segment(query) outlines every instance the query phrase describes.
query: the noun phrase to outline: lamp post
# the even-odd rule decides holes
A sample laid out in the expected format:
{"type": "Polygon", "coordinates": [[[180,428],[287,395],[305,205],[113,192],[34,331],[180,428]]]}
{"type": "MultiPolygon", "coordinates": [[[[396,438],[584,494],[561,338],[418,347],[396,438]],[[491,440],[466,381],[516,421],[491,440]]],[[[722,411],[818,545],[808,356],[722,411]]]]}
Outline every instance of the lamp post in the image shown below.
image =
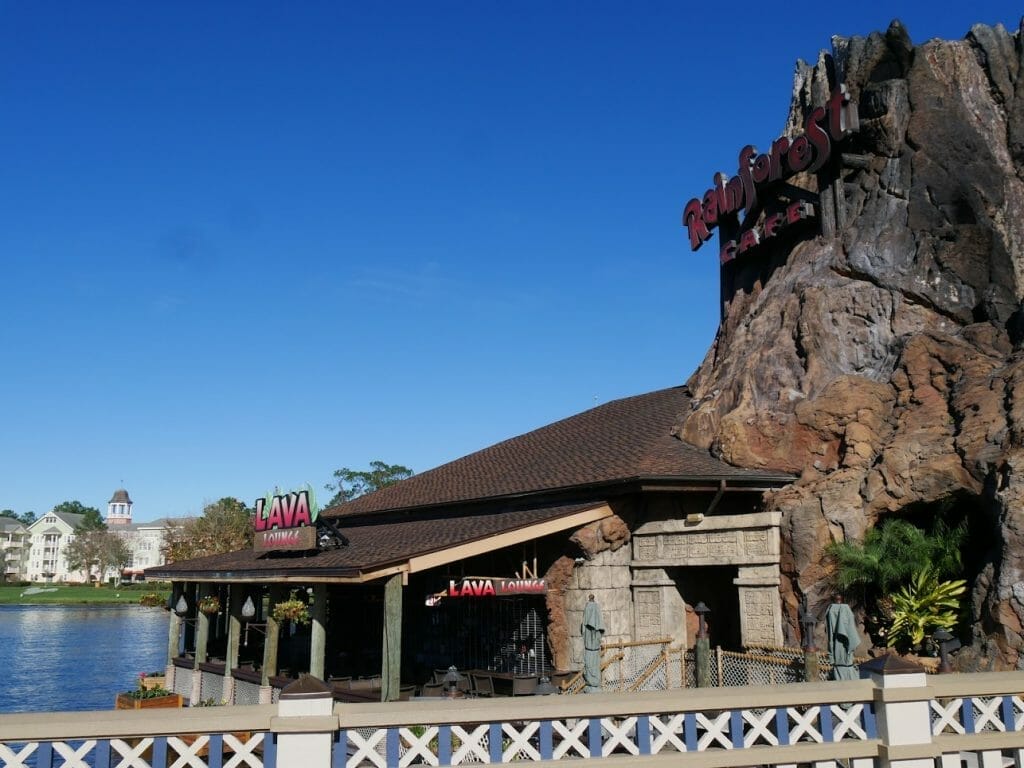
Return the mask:
{"type": "Polygon", "coordinates": [[[451,665],[443,678],[443,682],[445,686],[446,694],[450,697],[454,697],[459,683],[463,680],[455,665],[451,665]]]}
{"type": "Polygon", "coordinates": [[[799,610],[799,620],[803,630],[802,645],[804,652],[804,677],[806,682],[814,682],[820,680],[820,666],[818,654],[814,642],[814,632],[817,621],[808,606],[806,595],[802,601],[799,610]]]}
{"type": "Polygon", "coordinates": [[[949,659],[949,653],[960,648],[962,644],[948,630],[941,628],[933,633],[933,638],[939,647],[940,657],[939,673],[952,673],[953,669],[949,659]]]}

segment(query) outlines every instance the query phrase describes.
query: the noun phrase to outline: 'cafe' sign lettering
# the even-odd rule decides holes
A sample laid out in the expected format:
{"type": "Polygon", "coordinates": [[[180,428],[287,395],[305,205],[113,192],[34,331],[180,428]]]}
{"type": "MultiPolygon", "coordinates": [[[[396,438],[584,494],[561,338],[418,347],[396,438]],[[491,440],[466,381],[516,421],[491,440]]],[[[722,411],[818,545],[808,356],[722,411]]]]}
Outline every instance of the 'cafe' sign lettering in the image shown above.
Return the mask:
{"type": "Polygon", "coordinates": [[[254,520],[254,550],[261,552],[276,550],[306,550],[316,548],[316,528],[314,523],[319,513],[315,500],[311,500],[309,489],[286,494],[270,495],[256,500],[254,520]]]}
{"type": "MultiPolygon", "coordinates": [[[[806,118],[803,133],[794,138],[781,137],[773,141],[768,152],[759,153],[753,145],[746,145],[739,153],[737,174],[729,179],[721,172],[714,174],[714,186],[706,191],[702,198],[691,199],[685,207],[681,223],[687,228],[692,251],[711,238],[711,231],[724,221],[734,221],[733,217],[742,209],[745,216],[756,208],[761,188],[801,172],[814,173],[820,170],[831,156],[833,145],[859,126],[856,104],[851,103],[845,85],[840,85],[833,92],[826,106],[813,109],[806,118]]],[[[783,211],[767,215],[760,227],[749,226],[737,238],[721,243],[720,260],[723,265],[763,241],[775,237],[785,228],[814,215],[813,204],[801,200],[789,204],[783,211]]]]}

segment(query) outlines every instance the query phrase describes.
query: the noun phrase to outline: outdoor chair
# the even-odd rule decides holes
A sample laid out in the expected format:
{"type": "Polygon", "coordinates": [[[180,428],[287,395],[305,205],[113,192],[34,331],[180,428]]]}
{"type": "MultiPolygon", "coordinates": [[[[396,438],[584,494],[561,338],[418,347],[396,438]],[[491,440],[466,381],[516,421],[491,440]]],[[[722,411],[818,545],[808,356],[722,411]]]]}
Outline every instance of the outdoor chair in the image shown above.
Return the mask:
{"type": "Polygon", "coordinates": [[[475,696],[482,697],[490,697],[494,696],[494,689],[492,677],[490,675],[471,672],[470,675],[472,683],[472,692],[475,696]]]}
{"type": "Polygon", "coordinates": [[[435,683],[431,682],[423,685],[420,695],[424,697],[440,697],[444,695],[444,687],[443,683],[435,683]]]}
{"type": "Polygon", "coordinates": [[[399,701],[409,701],[414,694],[415,696],[416,687],[413,683],[406,685],[401,685],[399,689],[399,701]]]}
{"type": "Polygon", "coordinates": [[[433,674],[432,682],[436,684],[443,684],[445,675],[448,673],[448,669],[434,669],[433,674]]]}
{"type": "Polygon", "coordinates": [[[538,675],[514,675],[512,682],[512,696],[525,695],[533,695],[538,685],[538,675]]]}
{"type": "Polygon", "coordinates": [[[334,688],[345,689],[351,689],[352,676],[330,676],[328,679],[328,683],[334,688]]]}

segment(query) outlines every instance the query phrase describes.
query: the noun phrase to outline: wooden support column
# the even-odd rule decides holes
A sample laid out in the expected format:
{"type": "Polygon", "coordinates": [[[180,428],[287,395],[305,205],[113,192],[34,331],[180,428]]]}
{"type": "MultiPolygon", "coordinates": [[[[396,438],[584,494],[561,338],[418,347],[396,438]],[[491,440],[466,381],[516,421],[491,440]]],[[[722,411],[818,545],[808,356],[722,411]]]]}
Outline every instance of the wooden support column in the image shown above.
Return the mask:
{"type": "Polygon", "coordinates": [[[277,675],[280,622],[273,618],[273,606],[287,598],[287,593],[284,586],[275,584],[269,588],[269,604],[266,619],[266,632],[261,684],[265,687],[270,685],[269,678],[277,675]]]}
{"type": "MultiPolygon", "coordinates": [[[[184,652],[195,651],[197,623],[186,615],[184,623],[184,641],[182,651],[184,652]]],[[[197,583],[187,584],[184,585],[183,593],[187,602],[190,615],[194,618],[196,611],[198,596],[199,585],[197,583]]]]}
{"type": "Polygon", "coordinates": [[[173,659],[180,655],[180,643],[181,619],[174,610],[177,602],[184,590],[184,585],[178,582],[172,582],[170,602],[168,637],[167,650],[167,662],[169,666],[173,663],[173,659]]]}
{"type": "Polygon", "coordinates": [[[242,584],[233,584],[229,586],[228,609],[228,633],[225,657],[224,685],[222,699],[229,704],[234,703],[234,679],[231,671],[238,666],[238,661],[242,621],[241,610],[244,594],[242,584]]]}
{"type": "Polygon", "coordinates": [[[167,658],[165,670],[166,687],[173,691],[175,687],[175,677],[177,669],[174,664],[174,660],[180,653],[181,619],[174,610],[177,601],[183,592],[183,585],[178,582],[172,582],[170,601],[169,622],[167,641],[167,658]]]}
{"type": "Polygon", "coordinates": [[[226,673],[238,666],[242,621],[241,610],[245,594],[243,586],[239,584],[232,584],[229,588],[228,611],[228,633],[225,657],[226,673]]]}
{"type": "Polygon", "coordinates": [[[381,697],[384,702],[398,700],[401,674],[402,579],[402,574],[398,573],[388,578],[385,583],[384,596],[384,610],[382,655],[381,697]]]}
{"type": "Polygon", "coordinates": [[[309,674],[321,680],[325,680],[326,631],[327,615],[327,584],[319,583],[313,586],[313,596],[311,634],[310,665],[309,674]]]}
{"type": "Polygon", "coordinates": [[[197,634],[195,654],[194,669],[198,669],[199,664],[207,661],[207,649],[210,632],[210,616],[199,610],[199,601],[208,596],[215,593],[210,585],[204,583],[199,586],[195,608],[197,627],[197,634]]]}

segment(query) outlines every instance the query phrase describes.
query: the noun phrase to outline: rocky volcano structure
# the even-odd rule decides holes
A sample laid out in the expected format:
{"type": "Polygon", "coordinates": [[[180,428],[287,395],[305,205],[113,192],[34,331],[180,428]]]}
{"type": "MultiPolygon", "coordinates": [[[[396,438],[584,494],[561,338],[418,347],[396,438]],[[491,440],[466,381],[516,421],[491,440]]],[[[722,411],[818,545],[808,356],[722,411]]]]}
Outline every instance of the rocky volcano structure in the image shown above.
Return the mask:
{"type": "Polygon", "coordinates": [[[790,640],[797,639],[796,605],[805,595],[813,609],[828,600],[826,545],[835,540],[859,539],[884,517],[967,516],[971,530],[965,560],[971,585],[976,658],[1003,666],[1024,666],[1024,214],[1024,35],[998,27],[975,26],[963,41],[931,41],[914,47],[905,29],[895,21],[884,34],[833,41],[833,50],[812,67],[798,63],[787,136],[799,132],[812,108],[826,103],[835,84],[844,82],[859,109],[860,127],[835,150],[828,188],[820,175],[796,179],[834,211],[825,235],[776,245],[767,242],[723,266],[723,321],[711,350],[689,382],[694,407],[677,425],[678,436],[736,465],[792,471],[801,479],[767,499],[767,507],[783,512],[783,591],[790,640]]]}

